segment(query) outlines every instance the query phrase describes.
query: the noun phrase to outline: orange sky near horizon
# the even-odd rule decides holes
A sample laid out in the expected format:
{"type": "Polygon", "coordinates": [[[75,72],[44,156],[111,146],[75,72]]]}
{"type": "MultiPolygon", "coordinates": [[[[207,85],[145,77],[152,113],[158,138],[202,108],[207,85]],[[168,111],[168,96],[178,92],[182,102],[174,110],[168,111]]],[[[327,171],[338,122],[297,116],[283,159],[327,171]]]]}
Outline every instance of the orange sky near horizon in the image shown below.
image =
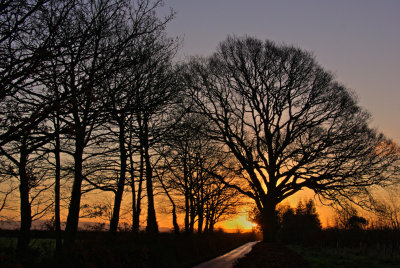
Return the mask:
{"type": "MultiPolygon", "coordinates": [[[[314,200],[319,218],[323,228],[334,226],[335,222],[335,211],[331,207],[323,205],[319,202],[318,198],[314,198],[314,193],[310,190],[302,190],[281,203],[283,205],[289,205],[292,207],[296,207],[299,201],[303,202],[310,199],[314,200]]],[[[238,213],[227,220],[219,222],[215,225],[215,230],[222,229],[228,232],[247,231],[251,231],[256,225],[248,220],[248,212],[251,206],[243,206],[238,213]]],[[[159,199],[156,203],[156,209],[158,225],[161,232],[172,230],[172,218],[169,207],[164,205],[167,204],[159,199]]],[[[106,231],[108,228],[108,222],[103,219],[80,218],[80,225],[82,227],[88,223],[95,223],[104,222],[106,231]]],[[[141,228],[145,229],[146,223],[146,215],[144,210],[141,216],[141,228]]],[[[129,216],[121,217],[120,226],[123,226],[124,222],[130,225],[129,216]]],[[[12,220],[15,224],[19,219],[18,211],[14,210],[12,220]]],[[[182,229],[183,227],[183,215],[178,215],[178,223],[182,229]]],[[[66,221],[67,210],[65,208],[62,212],[62,222],[66,221]]],[[[37,229],[44,222],[40,221],[33,224],[33,229],[37,229]]],[[[361,211],[360,215],[369,219],[372,215],[361,211]]],[[[7,228],[7,222],[1,222],[4,220],[0,220],[0,228],[7,228]]],[[[385,200],[388,198],[383,194],[379,197],[385,200]]],[[[12,224],[10,228],[18,228],[18,225],[12,224]]],[[[51,218],[51,214],[47,217],[40,220],[45,220],[51,218]]],[[[6,216],[3,211],[1,216],[6,216]]],[[[99,202],[101,197],[97,196],[99,202]]],[[[146,205],[144,202],[144,208],[146,205]]]]}
{"type": "MultiPolygon", "coordinates": [[[[319,202],[318,198],[314,198],[314,194],[311,190],[307,189],[299,192],[281,203],[283,205],[288,205],[292,207],[296,207],[299,201],[303,202],[307,200],[312,199],[315,203],[317,211],[320,220],[323,228],[329,227],[334,225],[334,217],[335,217],[333,208],[324,205],[319,202]]],[[[252,230],[253,227],[256,227],[256,225],[248,220],[248,208],[244,207],[238,214],[231,219],[221,222],[217,224],[217,228],[222,228],[228,230],[252,230]]]]}

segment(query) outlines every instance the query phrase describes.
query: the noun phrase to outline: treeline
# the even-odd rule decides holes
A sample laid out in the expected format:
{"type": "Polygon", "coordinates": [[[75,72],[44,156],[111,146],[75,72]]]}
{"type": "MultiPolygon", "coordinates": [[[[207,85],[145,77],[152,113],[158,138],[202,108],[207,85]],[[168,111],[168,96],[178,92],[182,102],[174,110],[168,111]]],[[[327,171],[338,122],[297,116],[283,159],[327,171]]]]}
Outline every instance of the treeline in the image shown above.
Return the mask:
{"type": "Polygon", "coordinates": [[[180,232],[176,214],[184,212],[184,232],[213,231],[215,224],[225,216],[234,213],[241,200],[221,177],[228,180],[233,174],[225,165],[231,160],[205,132],[207,120],[193,113],[194,106],[180,78],[183,67],[173,61],[180,43],[178,39],[168,38],[165,28],[174,15],[173,11],[162,17],[157,15],[163,5],[163,1],[137,0],[70,0],[66,1],[50,0],[6,1],[0,8],[0,173],[2,213],[5,218],[8,200],[14,191],[19,191],[20,229],[16,254],[23,256],[29,245],[32,220],[52,211],[57,234],[57,249],[62,248],[61,213],[64,203],[68,208],[65,231],[63,235],[64,246],[70,246],[75,241],[84,196],[93,191],[104,191],[113,197],[109,220],[109,232],[116,233],[120,222],[122,200],[130,194],[132,231],[139,232],[142,212],[147,212],[146,232],[158,233],[155,199],[155,194],[161,193],[170,204],[175,232],[180,232]]]}
{"type": "MultiPolygon", "coordinates": [[[[279,241],[286,244],[298,244],[307,246],[329,248],[368,248],[368,250],[375,247],[380,250],[383,248],[394,250],[399,254],[400,246],[399,242],[400,230],[397,224],[398,220],[394,217],[390,218],[387,213],[384,219],[382,214],[377,211],[370,216],[362,215],[360,211],[355,207],[348,204],[336,209],[332,216],[333,221],[327,226],[323,228],[313,199],[303,201],[299,201],[295,207],[292,207],[288,204],[283,204],[278,207],[279,228],[278,235],[279,241]]],[[[261,220],[261,214],[255,209],[249,213],[249,219],[258,224],[261,220]]]]}
{"type": "MultiPolygon", "coordinates": [[[[331,262],[344,267],[352,267],[345,263],[353,263],[357,264],[364,263],[373,267],[379,267],[383,265],[389,267],[396,267],[400,259],[400,230],[396,224],[398,221],[393,217],[389,217],[387,213],[384,220],[379,213],[370,217],[362,216],[356,208],[348,204],[337,210],[334,216],[334,220],[333,224],[325,228],[321,228],[320,220],[313,201],[309,200],[304,202],[299,202],[295,208],[285,205],[279,206],[279,221],[280,227],[278,235],[280,241],[296,251],[311,262],[316,262],[325,264],[331,262]]],[[[253,213],[253,219],[256,220],[258,215],[253,213]]]]}

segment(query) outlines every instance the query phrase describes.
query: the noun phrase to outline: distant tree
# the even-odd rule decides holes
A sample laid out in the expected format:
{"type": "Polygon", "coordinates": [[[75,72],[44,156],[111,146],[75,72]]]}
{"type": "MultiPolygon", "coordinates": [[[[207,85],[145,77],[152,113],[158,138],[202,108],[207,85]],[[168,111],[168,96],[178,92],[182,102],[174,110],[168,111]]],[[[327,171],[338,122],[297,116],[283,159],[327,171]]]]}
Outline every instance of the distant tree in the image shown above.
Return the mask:
{"type": "Polygon", "coordinates": [[[310,239],[313,234],[321,229],[321,225],[318,214],[316,210],[314,202],[311,199],[303,203],[300,200],[295,210],[289,207],[281,211],[280,222],[280,227],[279,236],[282,241],[289,242],[305,242],[310,239]]]}
{"type": "Polygon", "coordinates": [[[162,189],[163,189],[165,194],[170,202],[172,206],[172,212],[171,210],[172,215],[172,219],[173,229],[175,234],[179,234],[180,232],[180,228],[177,221],[177,206],[175,201],[172,195],[172,190],[170,185],[166,185],[166,183],[164,183],[165,178],[164,177],[165,171],[167,171],[167,168],[164,168],[162,174],[158,173],[157,176],[158,179],[162,189]]]}
{"type": "Polygon", "coordinates": [[[219,179],[222,174],[216,175],[218,170],[224,170],[228,178],[231,174],[223,167],[227,160],[226,155],[219,149],[217,144],[203,133],[206,128],[207,120],[192,113],[188,112],[183,117],[181,121],[175,125],[174,129],[170,131],[165,135],[161,154],[164,158],[163,160],[165,172],[164,179],[164,184],[170,191],[169,195],[174,195],[176,198],[176,202],[184,213],[184,228],[186,233],[193,233],[197,221],[197,230],[200,234],[203,230],[206,232],[212,232],[215,224],[226,216],[234,214],[237,208],[241,206],[240,197],[235,192],[219,179]]]}
{"type": "Polygon", "coordinates": [[[350,218],[354,216],[358,216],[358,212],[356,208],[351,204],[348,202],[344,203],[343,203],[339,206],[335,207],[335,227],[337,228],[344,229],[348,228],[348,223],[350,218]]]}
{"type": "Polygon", "coordinates": [[[357,230],[361,229],[368,224],[368,222],[365,218],[360,216],[356,216],[354,215],[349,218],[347,222],[347,225],[349,229],[357,229],[357,230]]]}
{"type": "Polygon", "coordinates": [[[196,129],[202,124],[201,120],[197,120],[189,115],[185,115],[181,122],[172,130],[164,136],[163,145],[159,151],[159,152],[163,157],[163,168],[165,171],[163,176],[165,188],[169,189],[171,196],[175,191],[178,195],[183,197],[183,204],[178,205],[184,212],[184,228],[185,232],[193,232],[194,228],[194,223],[196,215],[195,198],[194,193],[199,190],[196,186],[198,176],[203,174],[196,174],[197,168],[196,162],[199,160],[202,141],[200,135],[196,134],[196,129]]]}
{"type": "Polygon", "coordinates": [[[110,223],[113,213],[112,203],[111,201],[106,199],[105,201],[92,203],[90,204],[84,204],[81,206],[82,212],[83,213],[79,216],[82,218],[94,219],[103,221],[109,221],[110,223]]]}
{"type": "Polygon", "coordinates": [[[342,198],[354,199],[365,193],[367,186],[386,183],[399,177],[396,166],[399,156],[391,142],[368,126],[369,114],[357,105],[354,95],[347,89],[336,82],[331,74],[318,65],[311,54],[297,48],[248,37],[241,38],[229,37],[219,45],[217,52],[207,59],[194,59],[188,64],[185,82],[201,114],[211,122],[208,132],[211,137],[225,146],[226,151],[231,153],[237,160],[237,174],[242,177],[241,184],[237,179],[231,186],[241,193],[253,199],[262,216],[262,228],[265,241],[275,241],[278,228],[276,206],[288,197],[305,188],[311,189],[324,198],[337,202],[342,198]]]}
{"type": "Polygon", "coordinates": [[[397,186],[379,190],[378,198],[373,198],[373,210],[372,210],[376,217],[375,222],[371,222],[371,225],[376,228],[389,228],[395,230],[400,230],[400,204],[399,199],[400,197],[399,186],[397,186]]]}
{"type": "MultiPolygon", "coordinates": [[[[213,181],[205,190],[207,194],[207,198],[205,201],[202,211],[204,215],[204,232],[213,232],[216,224],[227,219],[233,215],[237,214],[238,211],[246,202],[243,201],[243,196],[238,195],[236,191],[225,184],[221,183],[220,179],[214,179],[213,181]]],[[[202,225],[199,223],[198,231],[201,232],[202,225]]]]}

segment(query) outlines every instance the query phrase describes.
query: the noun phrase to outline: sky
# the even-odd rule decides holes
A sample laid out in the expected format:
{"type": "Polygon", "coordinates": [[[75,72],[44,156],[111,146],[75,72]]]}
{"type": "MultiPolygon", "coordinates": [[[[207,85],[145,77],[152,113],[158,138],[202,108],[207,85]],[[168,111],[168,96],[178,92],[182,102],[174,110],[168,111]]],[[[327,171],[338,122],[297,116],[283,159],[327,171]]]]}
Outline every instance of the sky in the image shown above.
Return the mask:
{"type": "MultiPolygon", "coordinates": [[[[278,1],[266,0],[165,0],[164,9],[172,8],[176,13],[176,17],[167,25],[167,32],[170,37],[180,37],[184,40],[177,59],[182,60],[191,55],[207,56],[212,54],[220,42],[230,35],[242,36],[247,35],[264,40],[268,39],[280,43],[296,46],[313,53],[318,63],[335,75],[336,80],[355,93],[361,106],[371,114],[371,126],[400,144],[400,126],[398,118],[400,111],[400,88],[399,84],[400,72],[400,0],[282,0],[278,1]]],[[[242,213],[239,219],[224,225],[230,228],[239,225],[246,225],[246,217],[242,213]]],[[[292,199],[292,205],[313,195],[303,191],[292,199]]],[[[325,210],[320,219],[326,224],[329,214],[324,207],[319,206],[320,212],[325,210]]]]}
{"type": "Polygon", "coordinates": [[[400,88],[399,84],[400,72],[400,0],[330,0],[282,0],[278,1],[266,0],[165,0],[165,9],[171,8],[176,12],[176,16],[166,28],[170,37],[180,36],[184,41],[178,55],[179,59],[195,55],[207,56],[212,54],[220,42],[230,35],[242,36],[247,35],[264,40],[268,39],[280,43],[296,46],[313,53],[318,63],[335,74],[337,80],[358,95],[359,104],[372,115],[371,125],[400,144],[400,125],[398,119],[400,112],[400,88]]]}

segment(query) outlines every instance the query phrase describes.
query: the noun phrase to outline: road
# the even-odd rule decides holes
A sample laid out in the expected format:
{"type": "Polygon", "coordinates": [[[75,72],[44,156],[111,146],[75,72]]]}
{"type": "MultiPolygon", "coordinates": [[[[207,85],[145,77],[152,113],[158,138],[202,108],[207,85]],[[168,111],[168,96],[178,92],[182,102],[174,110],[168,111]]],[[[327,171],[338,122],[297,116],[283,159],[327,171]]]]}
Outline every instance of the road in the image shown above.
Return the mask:
{"type": "Polygon", "coordinates": [[[250,242],[243,245],[223,255],[206,262],[200,264],[192,268],[231,268],[236,260],[242,257],[251,251],[252,247],[257,243],[260,241],[256,241],[254,242],[250,242]]]}

